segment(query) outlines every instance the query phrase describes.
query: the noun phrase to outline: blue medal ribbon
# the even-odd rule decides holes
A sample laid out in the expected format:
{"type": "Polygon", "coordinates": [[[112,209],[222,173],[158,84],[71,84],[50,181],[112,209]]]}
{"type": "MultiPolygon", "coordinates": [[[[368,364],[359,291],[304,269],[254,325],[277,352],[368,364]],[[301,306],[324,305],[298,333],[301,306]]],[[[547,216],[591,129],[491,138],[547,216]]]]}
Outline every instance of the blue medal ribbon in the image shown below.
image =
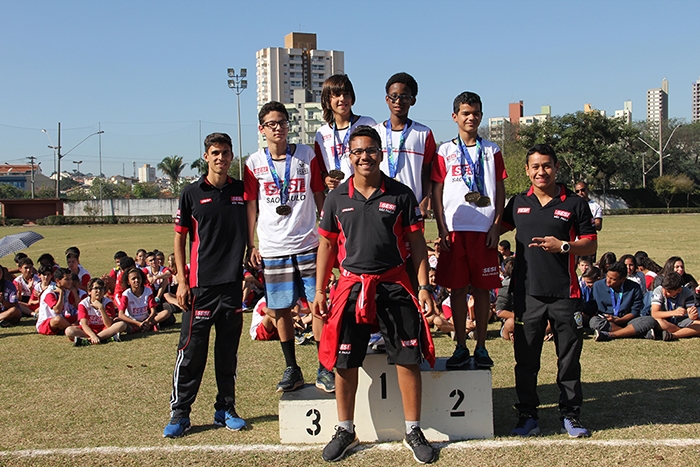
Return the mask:
{"type": "Polygon", "coordinates": [[[272,178],[280,193],[280,205],[286,205],[289,198],[289,187],[291,168],[291,153],[290,146],[286,145],[286,150],[285,169],[284,180],[281,180],[277,172],[269,151],[269,148],[265,148],[265,153],[272,178]]]}
{"type": "Polygon", "coordinates": [[[407,119],[401,132],[398,149],[396,153],[396,157],[393,157],[392,140],[392,126],[389,118],[386,123],[386,136],[387,154],[389,169],[389,174],[390,178],[395,179],[398,168],[402,149],[404,149],[405,144],[405,140],[409,127],[412,123],[410,119],[407,119]]]}
{"type": "Polygon", "coordinates": [[[346,155],[346,150],[348,147],[349,138],[352,128],[354,117],[351,113],[350,123],[341,145],[340,154],[337,150],[337,145],[340,139],[336,122],[333,127],[334,133],[334,143],[332,149],[334,158],[335,170],[340,170],[340,161],[342,157],[346,155]]]}
{"type": "Polygon", "coordinates": [[[591,294],[592,292],[590,288],[584,284],[582,288],[581,286],[581,290],[584,302],[586,302],[586,303],[590,301],[591,294]]]}
{"type": "Polygon", "coordinates": [[[469,155],[467,147],[458,134],[457,139],[458,150],[460,157],[460,163],[462,167],[469,166],[472,177],[467,176],[466,171],[462,170],[462,178],[465,184],[471,192],[478,191],[480,195],[485,196],[485,179],[483,157],[483,150],[481,142],[481,138],[477,135],[476,144],[476,149],[477,155],[474,163],[469,155]]]}
{"type": "Polygon", "coordinates": [[[613,313],[615,317],[619,316],[622,299],[623,293],[622,295],[622,291],[618,292],[616,292],[611,288],[609,289],[612,303],[613,313]]]}

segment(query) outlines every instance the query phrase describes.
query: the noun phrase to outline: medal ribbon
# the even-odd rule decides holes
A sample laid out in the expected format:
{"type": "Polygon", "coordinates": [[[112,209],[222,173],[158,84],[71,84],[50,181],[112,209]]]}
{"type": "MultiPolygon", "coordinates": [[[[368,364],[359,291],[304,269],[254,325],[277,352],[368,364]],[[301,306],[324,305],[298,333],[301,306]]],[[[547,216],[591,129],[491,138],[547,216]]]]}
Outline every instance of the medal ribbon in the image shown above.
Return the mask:
{"type": "Polygon", "coordinates": [[[334,158],[335,170],[340,170],[340,159],[346,155],[346,148],[348,148],[348,144],[349,138],[352,128],[354,117],[351,113],[350,123],[346,133],[341,144],[341,149],[339,155],[337,149],[337,145],[340,140],[337,124],[336,122],[333,127],[334,133],[334,143],[332,149],[334,158]]]}
{"type": "Polygon", "coordinates": [[[290,146],[286,145],[286,150],[285,169],[284,180],[280,180],[279,176],[277,172],[269,151],[269,148],[265,148],[265,153],[272,178],[280,193],[280,205],[286,205],[289,198],[289,187],[291,168],[291,153],[290,146]]]}
{"type": "Polygon", "coordinates": [[[386,125],[386,136],[387,154],[389,169],[389,174],[390,178],[395,178],[400,160],[401,152],[405,145],[405,140],[409,127],[412,123],[410,119],[407,119],[401,132],[398,149],[395,158],[393,157],[392,142],[392,128],[390,119],[388,119],[386,125]]]}
{"type": "Polygon", "coordinates": [[[466,164],[469,167],[472,174],[471,178],[467,176],[466,171],[462,170],[462,179],[470,191],[478,191],[480,195],[485,196],[485,178],[483,166],[483,149],[481,143],[481,138],[477,136],[476,143],[477,160],[473,162],[469,154],[466,146],[458,134],[457,138],[458,144],[458,150],[460,157],[460,163],[463,168],[466,164]]]}
{"type": "Polygon", "coordinates": [[[616,293],[611,287],[610,290],[609,288],[612,303],[613,313],[615,317],[619,316],[622,299],[622,291],[616,293]]]}

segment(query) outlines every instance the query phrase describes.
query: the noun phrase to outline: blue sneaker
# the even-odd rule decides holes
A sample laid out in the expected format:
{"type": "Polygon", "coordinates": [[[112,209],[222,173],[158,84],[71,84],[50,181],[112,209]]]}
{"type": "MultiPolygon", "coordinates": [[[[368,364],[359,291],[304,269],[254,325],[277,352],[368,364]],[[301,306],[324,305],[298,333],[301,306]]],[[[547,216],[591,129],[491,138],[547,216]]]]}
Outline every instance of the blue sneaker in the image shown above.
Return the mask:
{"type": "Polygon", "coordinates": [[[169,438],[175,438],[183,436],[186,432],[190,430],[191,426],[190,420],[188,417],[180,418],[175,418],[173,417],[168,425],[164,429],[163,436],[169,438]]]}
{"type": "Polygon", "coordinates": [[[564,434],[568,434],[572,438],[579,438],[590,437],[591,435],[590,431],[584,427],[582,425],[577,417],[573,416],[566,416],[562,421],[562,425],[560,433],[564,434]]]}
{"type": "Polygon", "coordinates": [[[540,429],[538,424],[538,420],[528,415],[522,414],[519,416],[519,420],[515,428],[511,431],[511,435],[524,437],[535,436],[540,434],[540,429]]]}
{"type": "Polygon", "coordinates": [[[222,409],[216,411],[214,415],[214,424],[221,427],[225,426],[228,430],[235,431],[239,431],[247,427],[246,421],[241,418],[237,414],[234,409],[230,409],[226,410],[222,409]]]}
{"type": "Polygon", "coordinates": [[[318,369],[316,383],[315,382],[316,387],[322,390],[327,393],[331,393],[335,392],[335,376],[334,372],[328,370],[322,367],[318,369]]]}

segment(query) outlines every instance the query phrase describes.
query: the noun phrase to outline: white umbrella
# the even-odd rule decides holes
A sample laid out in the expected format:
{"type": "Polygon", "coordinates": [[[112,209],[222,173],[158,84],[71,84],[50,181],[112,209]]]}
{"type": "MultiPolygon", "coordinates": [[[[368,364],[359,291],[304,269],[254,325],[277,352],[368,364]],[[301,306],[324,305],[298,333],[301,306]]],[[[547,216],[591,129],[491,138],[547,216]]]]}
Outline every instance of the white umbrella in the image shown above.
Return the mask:
{"type": "Polygon", "coordinates": [[[33,231],[27,231],[19,233],[5,236],[0,241],[0,257],[3,257],[25,249],[45,237],[33,231]]]}

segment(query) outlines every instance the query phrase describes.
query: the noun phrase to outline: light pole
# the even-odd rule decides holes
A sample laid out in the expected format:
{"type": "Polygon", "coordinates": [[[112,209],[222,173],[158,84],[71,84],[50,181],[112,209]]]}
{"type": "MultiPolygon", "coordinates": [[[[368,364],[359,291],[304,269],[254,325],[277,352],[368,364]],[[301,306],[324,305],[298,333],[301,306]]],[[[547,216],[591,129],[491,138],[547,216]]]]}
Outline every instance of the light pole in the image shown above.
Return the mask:
{"type": "Polygon", "coordinates": [[[228,68],[227,71],[229,79],[228,80],[228,87],[236,93],[237,97],[238,136],[239,168],[239,178],[243,180],[242,165],[242,154],[241,131],[240,95],[247,87],[247,79],[242,79],[247,76],[247,68],[241,68],[238,76],[233,68],[228,68]]]}
{"type": "Polygon", "coordinates": [[[646,188],[646,174],[657,164],[659,164],[659,176],[663,176],[663,159],[670,156],[670,153],[664,156],[663,153],[667,147],[670,142],[672,137],[676,131],[682,124],[679,124],[673,129],[665,145],[662,145],[661,128],[661,123],[659,126],[659,148],[658,150],[652,146],[639,136],[637,138],[647,146],[659,156],[659,160],[654,164],[647,170],[645,172],[644,161],[644,155],[643,158],[643,165],[642,169],[643,175],[643,187],[646,188]]]}
{"type": "MultiPolygon", "coordinates": [[[[101,130],[91,134],[86,137],[73,147],[65,153],[61,155],[61,125],[59,121],[58,126],[58,145],[54,147],[53,145],[48,147],[55,149],[56,153],[56,198],[60,200],[60,182],[61,178],[60,165],[61,159],[67,155],[92,136],[105,133],[101,130]]],[[[48,133],[46,130],[42,130],[42,132],[46,133],[48,137],[48,133]]],[[[74,163],[78,163],[75,160],[74,163]]],[[[49,139],[51,141],[50,136],[49,139]]]]}
{"type": "Polygon", "coordinates": [[[76,164],[77,168],[76,171],[78,176],[79,174],[80,176],[80,169],[79,171],[80,166],[83,162],[82,160],[80,161],[75,161],[74,159],[73,163],[76,164]]]}

